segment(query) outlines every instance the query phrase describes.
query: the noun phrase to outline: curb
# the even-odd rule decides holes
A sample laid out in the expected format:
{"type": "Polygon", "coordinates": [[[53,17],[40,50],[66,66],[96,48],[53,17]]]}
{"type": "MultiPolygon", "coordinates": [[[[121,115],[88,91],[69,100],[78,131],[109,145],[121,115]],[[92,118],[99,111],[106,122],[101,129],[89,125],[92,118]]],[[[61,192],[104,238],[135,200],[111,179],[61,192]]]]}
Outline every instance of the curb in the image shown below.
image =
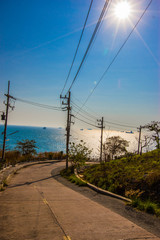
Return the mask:
{"type": "Polygon", "coordinates": [[[127,202],[132,202],[132,200],[124,197],[117,194],[115,194],[111,192],[107,191],[95,186],[95,185],[89,183],[83,180],[78,174],[76,169],[75,168],[74,172],[77,178],[79,178],[82,182],[86,183],[88,187],[97,192],[101,194],[102,194],[116,198],[127,202]]]}
{"type": "Polygon", "coordinates": [[[4,183],[2,182],[6,181],[10,181],[8,180],[16,173],[20,170],[24,168],[38,164],[51,163],[55,162],[54,163],[61,161],[64,161],[62,160],[44,160],[42,161],[27,163],[22,164],[24,163],[17,164],[13,167],[14,166],[9,166],[4,169],[0,171],[0,174],[2,174],[0,181],[0,188],[3,189],[4,187],[4,183]],[[7,174],[7,170],[10,170],[12,171],[9,171],[7,174]]]}

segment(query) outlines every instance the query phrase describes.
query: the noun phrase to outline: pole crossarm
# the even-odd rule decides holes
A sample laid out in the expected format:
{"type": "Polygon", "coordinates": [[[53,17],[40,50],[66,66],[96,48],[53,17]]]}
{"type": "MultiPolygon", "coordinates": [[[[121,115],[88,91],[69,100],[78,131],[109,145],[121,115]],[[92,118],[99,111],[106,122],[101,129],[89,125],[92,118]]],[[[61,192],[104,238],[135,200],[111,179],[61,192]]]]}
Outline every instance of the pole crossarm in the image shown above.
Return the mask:
{"type": "Polygon", "coordinates": [[[5,96],[15,100],[18,100],[16,98],[8,94],[4,94],[5,96]]]}

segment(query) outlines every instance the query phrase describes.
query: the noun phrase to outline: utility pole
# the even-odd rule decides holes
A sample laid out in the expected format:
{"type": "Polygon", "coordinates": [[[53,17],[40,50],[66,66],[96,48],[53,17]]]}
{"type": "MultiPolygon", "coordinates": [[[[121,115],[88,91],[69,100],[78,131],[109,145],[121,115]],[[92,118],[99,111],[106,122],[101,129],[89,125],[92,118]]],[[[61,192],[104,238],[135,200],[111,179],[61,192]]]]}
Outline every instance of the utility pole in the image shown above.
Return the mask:
{"type": "Polygon", "coordinates": [[[2,157],[2,162],[5,158],[5,147],[6,139],[7,125],[8,116],[9,102],[9,97],[10,85],[10,81],[8,81],[8,86],[7,99],[6,110],[5,119],[4,134],[3,144],[2,157]]]}
{"type": "Polygon", "coordinates": [[[105,128],[104,125],[104,120],[102,116],[102,119],[96,121],[100,122],[98,124],[99,128],[101,128],[101,135],[100,148],[100,164],[102,161],[102,157],[103,143],[103,129],[105,128]]]}
{"type": "Polygon", "coordinates": [[[141,126],[138,128],[139,132],[139,136],[138,145],[138,149],[137,153],[140,154],[141,152],[141,134],[142,128],[145,128],[145,126],[141,126]]]}
{"type": "Polygon", "coordinates": [[[140,149],[141,139],[141,132],[142,126],[141,126],[137,129],[139,130],[139,134],[138,145],[138,149],[137,153],[139,154],[140,153],[140,149]]]}
{"type": "Polygon", "coordinates": [[[7,97],[6,109],[6,113],[1,116],[3,121],[4,119],[5,121],[4,132],[3,145],[2,156],[2,160],[5,160],[5,146],[6,140],[7,128],[8,116],[8,112],[9,108],[12,108],[13,111],[14,106],[13,108],[10,104],[10,98],[16,100],[16,99],[9,94],[10,90],[10,81],[8,81],[8,90],[7,94],[3,94],[7,97]]]}
{"type": "Polygon", "coordinates": [[[62,100],[62,105],[66,105],[67,106],[61,109],[66,110],[67,110],[67,120],[66,135],[66,170],[68,170],[68,162],[69,146],[70,132],[70,128],[72,121],[71,123],[71,118],[73,115],[71,113],[71,108],[70,103],[71,93],[70,90],[67,97],[66,94],[63,98],[61,94],[60,97],[62,99],[68,100],[66,101],[68,102],[63,102],[62,100]]]}

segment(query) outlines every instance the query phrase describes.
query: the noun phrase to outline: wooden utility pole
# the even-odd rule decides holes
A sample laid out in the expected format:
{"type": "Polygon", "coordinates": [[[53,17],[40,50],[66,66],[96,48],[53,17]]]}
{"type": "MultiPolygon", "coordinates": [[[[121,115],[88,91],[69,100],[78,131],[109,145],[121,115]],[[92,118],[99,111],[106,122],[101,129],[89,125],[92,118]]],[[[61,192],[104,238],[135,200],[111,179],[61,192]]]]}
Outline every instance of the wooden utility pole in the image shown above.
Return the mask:
{"type": "Polygon", "coordinates": [[[101,128],[101,135],[100,148],[100,164],[102,162],[102,158],[103,144],[103,129],[105,128],[104,125],[104,120],[102,116],[102,119],[96,121],[100,122],[98,124],[99,128],[101,128]]]}
{"type": "Polygon", "coordinates": [[[67,120],[66,135],[66,170],[68,170],[68,162],[69,146],[70,131],[71,119],[71,108],[70,103],[71,93],[69,90],[68,97],[65,95],[65,97],[60,96],[61,99],[66,99],[67,101],[68,102],[63,102],[62,100],[62,105],[66,105],[67,106],[63,109],[66,110],[67,110],[67,120]]]}
{"type": "Polygon", "coordinates": [[[6,159],[5,158],[5,147],[6,139],[7,127],[8,115],[9,103],[10,95],[9,97],[10,85],[10,81],[8,81],[8,86],[7,99],[6,110],[5,121],[4,132],[3,145],[2,156],[2,160],[6,159]]]}

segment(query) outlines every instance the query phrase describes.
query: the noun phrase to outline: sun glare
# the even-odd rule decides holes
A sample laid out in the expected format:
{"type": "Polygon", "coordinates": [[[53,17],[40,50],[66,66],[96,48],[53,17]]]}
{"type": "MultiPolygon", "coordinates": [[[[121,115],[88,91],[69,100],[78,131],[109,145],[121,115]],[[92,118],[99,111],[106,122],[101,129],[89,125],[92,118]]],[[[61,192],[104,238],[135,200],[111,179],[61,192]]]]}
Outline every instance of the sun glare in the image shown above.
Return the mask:
{"type": "Polygon", "coordinates": [[[129,3],[126,1],[122,1],[118,3],[115,7],[115,15],[120,19],[125,19],[129,17],[131,11],[129,3]]]}

